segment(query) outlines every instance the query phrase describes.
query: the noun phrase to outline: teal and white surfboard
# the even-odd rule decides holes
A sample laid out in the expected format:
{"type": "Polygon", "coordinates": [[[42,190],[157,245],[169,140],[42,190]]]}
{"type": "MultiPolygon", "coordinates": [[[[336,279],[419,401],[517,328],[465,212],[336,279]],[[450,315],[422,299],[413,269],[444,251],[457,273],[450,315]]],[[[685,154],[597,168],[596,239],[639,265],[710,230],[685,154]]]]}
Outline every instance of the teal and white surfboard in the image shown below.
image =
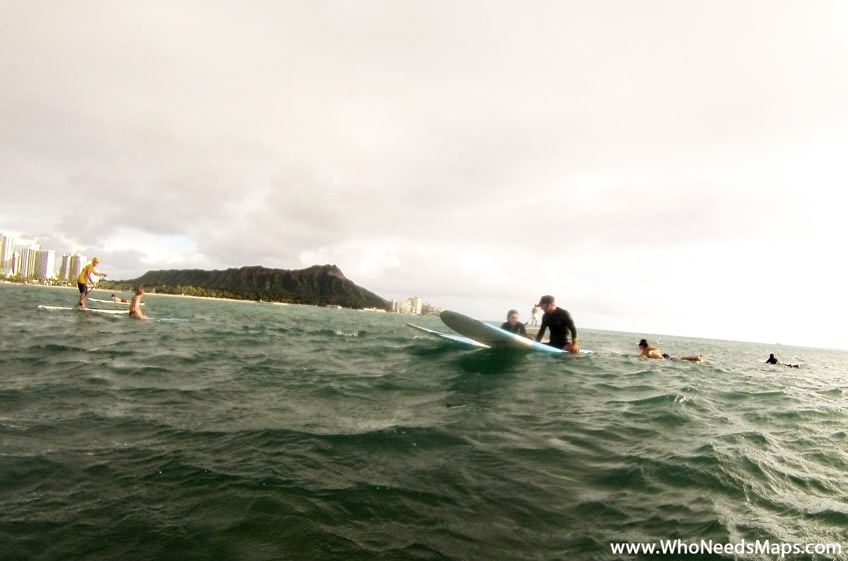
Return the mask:
{"type": "Polygon", "coordinates": [[[523,350],[529,350],[572,357],[586,356],[593,353],[589,350],[581,350],[576,353],[571,353],[504,330],[498,327],[457,312],[446,310],[440,313],[440,317],[445,324],[458,333],[473,340],[493,348],[509,348],[523,350]]]}
{"type": "Polygon", "coordinates": [[[407,323],[408,326],[420,331],[447,341],[470,347],[483,348],[489,348],[489,346],[464,336],[441,332],[413,324],[407,323]]]}

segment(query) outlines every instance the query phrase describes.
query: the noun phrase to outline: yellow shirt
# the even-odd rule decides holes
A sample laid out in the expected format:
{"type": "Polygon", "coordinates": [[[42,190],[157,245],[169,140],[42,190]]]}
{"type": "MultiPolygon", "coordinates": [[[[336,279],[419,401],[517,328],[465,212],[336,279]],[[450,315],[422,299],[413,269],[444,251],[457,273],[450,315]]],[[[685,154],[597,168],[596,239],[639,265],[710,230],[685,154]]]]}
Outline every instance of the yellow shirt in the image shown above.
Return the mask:
{"type": "Polygon", "coordinates": [[[92,273],[96,273],[93,263],[88,263],[82,270],[80,274],[78,275],[77,280],[79,284],[88,285],[90,280],[90,276],[92,273]]]}

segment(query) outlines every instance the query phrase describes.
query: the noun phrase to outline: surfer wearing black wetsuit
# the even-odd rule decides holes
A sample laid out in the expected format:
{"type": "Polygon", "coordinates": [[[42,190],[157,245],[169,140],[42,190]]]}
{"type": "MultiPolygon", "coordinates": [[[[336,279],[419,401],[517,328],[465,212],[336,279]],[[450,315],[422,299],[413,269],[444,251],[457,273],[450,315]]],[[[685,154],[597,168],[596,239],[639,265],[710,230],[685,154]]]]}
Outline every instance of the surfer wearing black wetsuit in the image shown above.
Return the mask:
{"type": "Polygon", "coordinates": [[[518,335],[527,336],[525,325],[519,321],[519,315],[517,310],[509,310],[507,317],[507,321],[501,325],[501,329],[505,330],[518,335]]]}
{"type": "Polygon", "coordinates": [[[554,297],[550,295],[546,295],[541,297],[540,301],[538,305],[544,312],[538,334],[536,336],[536,342],[541,341],[546,330],[550,328],[550,335],[548,345],[572,352],[578,352],[579,350],[576,328],[570,315],[566,310],[556,306],[554,297]],[[570,333],[570,343],[568,335],[570,333]]]}

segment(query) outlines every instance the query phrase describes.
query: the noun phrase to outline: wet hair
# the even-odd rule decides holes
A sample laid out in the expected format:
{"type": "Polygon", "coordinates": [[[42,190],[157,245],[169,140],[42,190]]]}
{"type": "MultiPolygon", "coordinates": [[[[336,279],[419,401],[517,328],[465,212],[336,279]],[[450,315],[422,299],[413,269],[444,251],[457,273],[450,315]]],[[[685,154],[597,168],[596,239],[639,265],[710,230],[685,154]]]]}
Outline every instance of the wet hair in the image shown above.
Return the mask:
{"type": "Polygon", "coordinates": [[[509,318],[512,314],[518,314],[518,311],[513,309],[512,309],[510,310],[509,310],[506,317],[507,317],[508,320],[509,318]]]}
{"type": "Polygon", "coordinates": [[[647,347],[648,345],[647,340],[645,339],[641,339],[639,342],[639,347],[647,347]]]}

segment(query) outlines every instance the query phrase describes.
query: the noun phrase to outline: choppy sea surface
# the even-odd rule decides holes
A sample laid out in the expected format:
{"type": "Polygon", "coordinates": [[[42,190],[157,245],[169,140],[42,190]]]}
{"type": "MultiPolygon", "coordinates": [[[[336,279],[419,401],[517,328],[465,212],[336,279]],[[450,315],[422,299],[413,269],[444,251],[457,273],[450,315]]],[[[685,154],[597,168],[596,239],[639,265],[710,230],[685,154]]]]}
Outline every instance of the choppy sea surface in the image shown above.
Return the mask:
{"type": "Polygon", "coordinates": [[[148,315],[165,321],[139,321],[75,311],[43,311],[37,305],[74,306],[75,291],[0,284],[0,560],[442,560],[779,559],[772,551],[709,553],[697,543],[802,545],[785,559],[848,559],[848,351],[581,330],[581,344],[596,353],[583,358],[465,349],[414,331],[406,321],[449,332],[436,317],[146,295],[148,315]],[[641,335],[673,355],[702,353],[704,363],[635,359],[641,335]],[[651,544],[680,539],[676,555],[612,551],[619,542],[651,544]],[[763,364],[770,351],[799,369],[763,364]],[[814,554],[819,544],[841,544],[844,553],[814,554]]]}

